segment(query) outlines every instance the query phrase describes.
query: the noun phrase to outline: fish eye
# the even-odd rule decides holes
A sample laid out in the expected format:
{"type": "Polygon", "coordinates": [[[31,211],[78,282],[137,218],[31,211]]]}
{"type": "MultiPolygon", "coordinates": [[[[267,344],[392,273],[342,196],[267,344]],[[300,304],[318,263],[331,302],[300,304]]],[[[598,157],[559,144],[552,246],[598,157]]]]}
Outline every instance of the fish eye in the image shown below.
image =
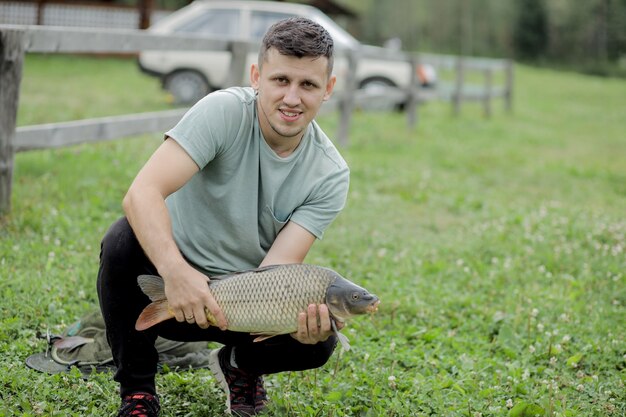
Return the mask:
{"type": "Polygon", "coordinates": [[[356,293],[356,292],[352,294],[352,300],[356,301],[357,300],[360,298],[359,293],[356,293]]]}

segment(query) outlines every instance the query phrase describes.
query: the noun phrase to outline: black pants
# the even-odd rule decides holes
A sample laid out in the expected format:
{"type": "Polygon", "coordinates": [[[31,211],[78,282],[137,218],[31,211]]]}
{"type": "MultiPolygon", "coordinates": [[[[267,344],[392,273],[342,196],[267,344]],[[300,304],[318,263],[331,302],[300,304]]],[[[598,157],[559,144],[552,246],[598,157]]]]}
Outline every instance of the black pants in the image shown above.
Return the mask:
{"type": "Polygon", "coordinates": [[[223,331],[216,327],[202,329],[195,324],[180,323],[172,319],[143,331],[135,331],[135,322],[141,311],[150,303],[137,284],[137,275],[159,273],[143,252],[126,218],[121,218],[110,227],[102,240],[97,287],[101,308],[106,326],[107,336],[117,369],[114,379],[120,383],[120,392],[122,396],[139,391],[155,393],[155,375],[157,370],[158,354],[154,346],[157,336],[178,341],[213,341],[236,348],[236,359],[238,367],[247,372],[259,375],[316,368],[325,364],[332,354],[336,343],[335,336],[315,345],[301,344],[288,335],[277,336],[254,344],[253,337],[246,333],[223,331]]]}

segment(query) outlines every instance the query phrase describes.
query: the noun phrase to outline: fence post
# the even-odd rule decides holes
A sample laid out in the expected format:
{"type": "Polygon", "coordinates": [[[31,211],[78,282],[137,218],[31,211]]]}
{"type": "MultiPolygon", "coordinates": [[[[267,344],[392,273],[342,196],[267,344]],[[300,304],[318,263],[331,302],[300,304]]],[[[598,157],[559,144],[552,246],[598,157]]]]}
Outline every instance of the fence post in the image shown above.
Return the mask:
{"type": "Polygon", "coordinates": [[[230,44],[229,50],[232,54],[228,78],[226,82],[226,87],[245,85],[246,68],[245,68],[247,60],[248,48],[248,43],[241,41],[235,41],[230,44]]]}
{"type": "Polygon", "coordinates": [[[453,112],[456,117],[460,114],[460,110],[461,104],[463,97],[464,71],[464,60],[462,56],[458,56],[456,64],[456,76],[455,89],[453,93],[453,112]]]}
{"type": "Polygon", "coordinates": [[[514,75],[514,63],[511,59],[507,60],[505,76],[505,90],[504,94],[505,102],[505,108],[507,112],[512,112],[512,107],[514,75]]]}
{"type": "Polygon", "coordinates": [[[347,76],[345,79],[345,86],[341,96],[339,105],[340,117],[337,141],[340,145],[345,146],[348,144],[349,129],[352,115],[354,108],[354,100],[355,92],[357,87],[356,82],[356,74],[358,63],[357,51],[353,50],[349,50],[346,54],[347,55],[348,67],[347,76]]]}
{"type": "Polygon", "coordinates": [[[411,56],[409,62],[410,62],[411,72],[408,96],[406,104],[407,119],[408,127],[412,129],[416,126],[418,118],[417,112],[418,106],[418,95],[419,81],[417,77],[417,73],[419,61],[415,56],[411,56]]]}
{"type": "Polygon", "coordinates": [[[488,119],[491,115],[491,109],[492,87],[492,78],[493,72],[491,68],[485,68],[484,72],[485,78],[485,89],[483,98],[483,102],[484,116],[488,119]]]}
{"type": "Polygon", "coordinates": [[[147,29],[151,24],[151,16],[154,9],[154,0],[139,0],[138,5],[139,12],[139,16],[138,29],[147,29]]]}
{"type": "Polygon", "coordinates": [[[13,165],[14,157],[13,141],[15,134],[16,121],[19,98],[19,93],[24,55],[23,38],[24,34],[19,31],[0,31],[0,216],[9,212],[11,205],[11,196],[13,165]]]}
{"type": "Polygon", "coordinates": [[[47,0],[38,0],[37,3],[37,9],[36,20],[35,24],[38,25],[43,25],[44,23],[44,18],[43,20],[44,14],[44,10],[46,6],[45,1],[47,0]]]}

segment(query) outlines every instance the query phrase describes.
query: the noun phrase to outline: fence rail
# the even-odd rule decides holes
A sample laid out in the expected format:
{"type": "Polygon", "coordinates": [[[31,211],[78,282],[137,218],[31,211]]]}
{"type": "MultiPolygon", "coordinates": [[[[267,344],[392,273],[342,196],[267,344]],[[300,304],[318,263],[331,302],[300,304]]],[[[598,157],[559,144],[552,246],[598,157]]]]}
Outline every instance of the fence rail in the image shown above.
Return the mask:
{"type": "MultiPolygon", "coordinates": [[[[15,152],[73,145],[81,143],[113,139],[157,131],[162,132],[174,125],[187,109],[182,109],[22,127],[15,129],[23,61],[26,52],[62,53],[137,53],[144,50],[214,50],[229,51],[233,54],[228,85],[244,85],[243,77],[247,53],[259,46],[245,41],[204,38],[199,36],[159,35],[145,31],[124,29],[102,29],[0,24],[0,116],[0,216],[10,210],[13,164],[15,152]]],[[[347,144],[351,116],[355,106],[375,100],[385,100],[391,103],[403,103],[406,110],[409,127],[417,122],[417,103],[435,99],[450,99],[457,114],[463,100],[483,100],[486,116],[491,113],[490,102],[493,97],[505,98],[507,110],[511,110],[512,86],[512,63],[508,61],[421,54],[417,55],[364,47],[357,50],[336,51],[347,58],[348,68],[343,90],[322,106],[322,112],[340,111],[340,119],[337,140],[343,145],[347,144]],[[411,88],[404,90],[396,88],[374,91],[357,90],[356,71],[360,59],[369,57],[382,58],[407,61],[413,66],[411,88]],[[453,69],[457,74],[453,89],[426,90],[419,88],[415,71],[418,62],[429,63],[437,68],[453,69]],[[476,70],[485,72],[485,85],[479,89],[468,89],[464,82],[466,70],[476,70]],[[503,71],[507,74],[505,86],[499,88],[492,85],[493,71],[503,71]]]]}
{"type": "Polygon", "coordinates": [[[163,111],[98,118],[66,122],[36,125],[17,128],[13,148],[15,152],[19,152],[31,150],[64,147],[82,143],[109,140],[138,135],[150,132],[164,132],[177,123],[187,110],[186,108],[163,111]]]}

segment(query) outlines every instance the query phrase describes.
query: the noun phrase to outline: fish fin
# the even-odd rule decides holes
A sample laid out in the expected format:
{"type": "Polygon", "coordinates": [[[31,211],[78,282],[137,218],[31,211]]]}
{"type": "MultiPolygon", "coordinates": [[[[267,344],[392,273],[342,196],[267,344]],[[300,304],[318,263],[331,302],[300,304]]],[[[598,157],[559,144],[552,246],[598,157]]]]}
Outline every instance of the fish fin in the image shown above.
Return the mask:
{"type": "Polygon", "coordinates": [[[223,275],[209,276],[210,281],[217,281],[227,279],[236,276],[249,273],[257,273],[278,268],[285,265],[278,264],[274,265],[269,265],[253,269],[237,271],[223,275]]]}
{"type": "Polygon", "coordinates": [[[288,264],[275,264],[273,265],[268,265],[254,269],[253,269],[247,272],[263,272],[265,271],[275,269],[286,265],[288,264]]]}
{"type": "Polygon", "coordinates": [[[154,325],[174,317],[166,300],[159,300],[150,304],[142,311],[135,324],[135,329],[139,331],[145,330],[154,325]]]}
{"type": "Polygon", "coordinates": [[[258,336],[252,341],[255,342],[260,342],[282,334],[283,333],[251,333],[252,336],[258,336]]]}
{"type": "Polygon", "coordinates": [[[137,277],[137,281],[141,289],[150,299],[153,302],[161,301],[166,299],[165,292],[165,286],[163,278],[153,275],[141,275],[137,277]]]}
{"type": "Polygon", "coordinates": [[[340,333],[338,329],[334,320],[331,320],[331,327],[342,346],[342,347],[345,351],[349,351],[350,350],[350,346],[349,339],[344,334],[340,333]]]}
{"type": "Polygon", "coordinates": [[[89,343],[95,342],[93,338],[87,338],[80,336],[71,336],[69,337],[64,337],[56,340],[53,344],[55,348],[60,349],[67,349],[71,350],[89,343]]]}

